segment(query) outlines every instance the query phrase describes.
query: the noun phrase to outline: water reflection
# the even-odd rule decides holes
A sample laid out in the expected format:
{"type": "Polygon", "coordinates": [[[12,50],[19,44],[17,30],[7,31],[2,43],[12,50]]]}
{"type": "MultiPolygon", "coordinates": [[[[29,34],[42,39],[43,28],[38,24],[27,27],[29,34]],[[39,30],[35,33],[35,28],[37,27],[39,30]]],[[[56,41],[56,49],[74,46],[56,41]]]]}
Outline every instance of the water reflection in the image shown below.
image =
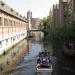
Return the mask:
{"type": "Polygon", "coordinates": [[[0,56],[0,75],[1,75],[1,73],[8,71],[9,71],[14,68],[17,64],[19,64],[25,54],[28,50],[28,44],[27,40],[24,40],[12,48],[6,53],[4,54],[6,55],[0,56]]]}
{"type": "Polygon", "coordinates": [[[74,61],[75,58],[74,57],[64,56],[59,58],[57,57],[56,63],[54,67],[53,75],[75,75],[75,59],[74,61]]]}
{"type": "Polygon", "coordinates": [[[28,40],[28,49],[29,49],[23,59],[19,65],[19,69],[18,67],[14,72],[13,70],[12,75],[36,75],[36,71],[35,67],[36,63],[36,58],[39,52],[43,50],[43,44],[40,43],[41,39],[39,39],[43,37],[39,37],[40,33],[38,33],[39,35],[38,34],[38,39],[37,41],[36,37],[30,40],[28,40]]]}
{"type": "Polygon", "coordinates": [[[38,43],[36,42],[40,43],[42,40],[44,36],[44,33],[42,32],[36,32],[38,33],[34,32],[34,36],[36,37],[32,38],[32,42],[34,43],[34,42],[38,43]]]}
{"type": "Polygon", "coordinates": [[[75,55],[74,57],[72,56],[67,56],[66,53],[65,55],[61,49],[52,50],[51,46],[50,45],[49,41],[46,41],[42,44],[44,44],[44,49],[47,49],[51,51],[49,52],[53,52],[51,54],[53,55],[52,60],[53,67],[53,71],[52,75],[75,75],[75,55]]]}
{"type": "Polygon", "coordinates": [[[6,53],[4,54],[6,55],[0,56],[0,75],[4,74],[4,75],[8,74],[6,75],[35,75],[35,71],[36,57],[39,52],[40,51],[41,51],[43,46],[42,45],[39,41],[42,41],[40,40],[44,37],[43,36],[42,34],[38,32],[37,35],[35,35],[36,38],[31,39],[33,40],[26,40],[26,39],[22,41],[18,44],[12,48],[6,53]]]}
{"type": "MultiPolygon", "coordinates": [[[[51,52],[51,56],[53,53],[53,51],[51,46],[49,42],[43,43],[42,44],[43,33],[42,35],[39,31],[36,35],[35,33],[35,38],[29,39],[31,40],[26,40],[26,39],[22,41],[7,52],[5,55],[1,56],[0,57],[0,75],[2,75],[2,72],[4,72],[4,75],[51,75],[50,73],[46,73],[46,74],[44,73],[40,74],[36,74],[36,70],[35,68],[36,62],[36,58],[39,52],[43,50],[49,50],[51,52]]],[[[75,58],[73,57],[68,57],[63,54],[60,56],[60,52],[59,54],[58,52],[59,56],[58,54],[59,57],[52,56],[53,71],[53,74],[52,75],[75,75],[75,58]]]]}

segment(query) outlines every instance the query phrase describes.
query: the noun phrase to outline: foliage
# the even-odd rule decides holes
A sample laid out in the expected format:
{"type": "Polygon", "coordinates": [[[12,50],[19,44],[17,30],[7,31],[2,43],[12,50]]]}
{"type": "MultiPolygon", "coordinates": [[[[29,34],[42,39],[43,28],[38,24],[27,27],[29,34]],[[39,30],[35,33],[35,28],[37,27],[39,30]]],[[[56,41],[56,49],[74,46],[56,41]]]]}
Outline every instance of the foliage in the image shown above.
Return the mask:
{"type": "Polygon", "coordinates": [[[45,36],[44,40],[46,40],[46,41],[51,43],[51,45],[58,47],[62,47],[67,44],[68,45],[70,43],[75,46],[75,25],[74,27],[75,24],[68,25],[64,25],[60,28],[52,28],[53,20],[51,16],[47,16],[49,17],[43,19],[43,22],[45,33],[44,32],[45,36]]]}
{"type": "Polygon", "coordinates": [[[45,37],[44,40],[48,41],[49,39],[50,34],[49,36],[50,33],[50,30],[53,20],[52,16],[46,16],[48,17],[43,19],[44,32],[45,37]]]}
{"type": "Polygon", "coordinates": [[[61,47],[68,45],[69,47],[69,44],[74,45],[75,45],[75,26],[71,25],[67,25],[69,26],[64,26],[61,28],[56,29],[52,30],[51,34],[50,32],[50,38],[49,36],[51,44],[56,46],[61,47]]]}
{"type": "Polygon", "coordinates": [[[49,31],[50,27],[52,24],[52,16],[47,16],[47,18],[44,18],[43,21],[44,30],[49,31]]]}

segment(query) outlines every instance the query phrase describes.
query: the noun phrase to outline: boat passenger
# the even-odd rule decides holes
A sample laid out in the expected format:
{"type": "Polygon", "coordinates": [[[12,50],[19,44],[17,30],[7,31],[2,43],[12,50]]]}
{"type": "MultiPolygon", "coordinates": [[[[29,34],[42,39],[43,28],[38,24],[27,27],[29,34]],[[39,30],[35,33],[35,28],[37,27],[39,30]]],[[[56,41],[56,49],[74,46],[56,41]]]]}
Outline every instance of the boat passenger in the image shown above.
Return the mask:
{"type": "Polygon", "coordinates": [[[39,57],[37,60],[38,65],[39,64],[41,63],[41,59],[39,57]]]}

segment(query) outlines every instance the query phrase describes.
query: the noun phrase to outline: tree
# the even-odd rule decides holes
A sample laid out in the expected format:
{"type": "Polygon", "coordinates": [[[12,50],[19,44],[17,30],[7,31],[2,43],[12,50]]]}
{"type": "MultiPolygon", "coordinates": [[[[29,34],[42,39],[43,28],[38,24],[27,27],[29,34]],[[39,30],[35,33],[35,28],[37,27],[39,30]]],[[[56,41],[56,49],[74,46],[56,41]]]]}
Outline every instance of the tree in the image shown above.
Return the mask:
{"type": "Polygon", "coordinates": [[[68,25],[64,25],[60,28],[61,27],[57,28],[52,28],[53,20],[51,16],[47,16],[49,17],[43,19],[43,23],[45,32],[44,33],[45,35],[44,40],[47,40],[44,42],[49,43],[52,45],[53,49],[57,50],[55,49],[59,50],[59,48],[63,50],[65,46],[69,51],[70,52],[68,53],[73,52],[71,51],[75,52],[75,28],[75,24],[73,23],[69,25],[68,23],[68,25]],[[71,50],[69,50],[69,49],[70,49],[71,50]],[[73,50],[74,50],[74,51],[73,51],[73,50]]]}

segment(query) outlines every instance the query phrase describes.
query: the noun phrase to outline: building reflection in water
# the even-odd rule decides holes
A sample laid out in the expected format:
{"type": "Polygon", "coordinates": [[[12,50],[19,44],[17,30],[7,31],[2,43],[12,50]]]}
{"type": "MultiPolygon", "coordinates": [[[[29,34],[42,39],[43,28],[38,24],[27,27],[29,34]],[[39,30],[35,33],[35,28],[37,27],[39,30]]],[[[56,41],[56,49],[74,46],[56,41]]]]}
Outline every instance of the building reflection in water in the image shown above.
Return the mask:
{"type": "Polygon", "coordinates": [[[25,54],[28,54],[28,56],[30,51],[32,47],[32,45],[31,40],[27,40],[27,44],[28,42],[27,47],[27,53],[25,54]]]}
{"type": "Polygon", "coordinates": [[[32,42],[36,42],[40,41],[43,37],[43,34],[39,32],[37,32],[37,35],[35,32],[35,38],[34,38],[31,40],[27,40],[25,39],[19,43],[15,46],[12,47],[14,48],[12,48],[6,53],[4,54],[6,55],[0,56],[0,74],[1,75],[1,73],[3,73],[4,71],[4,75],[5,75],[5,72],[10,72],[12,69],[13,71],[15,67],[22,62],[24,56],[27,54],[29,55],[30,51],[32,47],[32,42]]]}
{"type": "Polygon", "coordinates": [[[31,47],[31,43],[29,41],[25,40],[24,40],[9,50],[5,55],[1,56],[0,57],[0,73],[4,72],[9,71],[17,66],[17,64],[19,64],[22,60],[24,56],[25,56],[28,51],[29,53],[29,51],[31,47]]]}
{"type": "Polygon", "coordinates": [[[39,31],[38,32],[34,32],[34,36],[36,37],[33,38],[33,42],[40,42],[43,38],[44,37],[44,33],[39,31]]]}

